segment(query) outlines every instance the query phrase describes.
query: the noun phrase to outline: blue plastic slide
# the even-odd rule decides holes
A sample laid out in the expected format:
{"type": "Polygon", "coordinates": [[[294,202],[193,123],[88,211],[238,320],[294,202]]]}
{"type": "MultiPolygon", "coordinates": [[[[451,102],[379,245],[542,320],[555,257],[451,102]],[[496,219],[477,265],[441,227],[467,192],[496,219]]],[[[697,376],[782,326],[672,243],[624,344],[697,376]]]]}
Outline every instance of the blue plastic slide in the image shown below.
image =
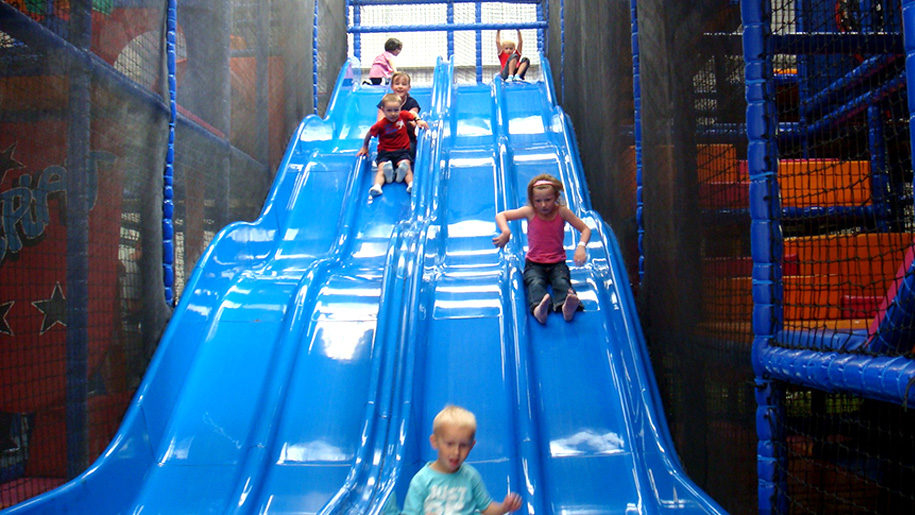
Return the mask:
{"type": "MultiPolygon", "coordinates": [[[[375,172],[368,159],[355,156],[385,88],[363,85],[349,62],[340,73],[326,119],[307,117],[292,139],[260,219],[231,225],[219,233],[195,269],[140,389],[110,447],[84,474],[59,488],[8,510],[12,513],[395,513],[413,473],[435,456],[427,441],[435,414],[448,402],[468,407],[478,418],[477,443],[467,460],[480,470],[493,498],[501,500],[509,489],[523,495],[522,513],[603,513],[724,512],[683,474],[671,444],[628,281],[612,231],[591,208],[569,119],[555,103],[551,81],[454,85],[450,63],[438,61],[432,88],[413,88],[431,128],[420,136],[413,196],[400,184],[389,184],[378,198],[367,195],[375,172]],[[545,171],[565,183],[567,204],[593,229],[588,264],[571,272],[585,309],[569,324],[556,313],[542,326],[528,314],[521,277],[526,227],[512,221],[513,239],[503,251],[492,246],[496,211],[524,204],[529,178],[545,171]]],[[[568,229],[565,247],[574,249],[578,233],[568,229]]],[[[543,77],[551,76],[543,59],[543,77]]]]}

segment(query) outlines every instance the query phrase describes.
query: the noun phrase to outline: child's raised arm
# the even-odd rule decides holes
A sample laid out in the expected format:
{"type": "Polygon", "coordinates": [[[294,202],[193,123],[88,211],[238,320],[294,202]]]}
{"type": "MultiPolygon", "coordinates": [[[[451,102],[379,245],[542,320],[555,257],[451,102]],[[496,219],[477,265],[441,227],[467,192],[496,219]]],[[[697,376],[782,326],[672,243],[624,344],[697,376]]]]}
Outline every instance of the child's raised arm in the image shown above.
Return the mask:
{"type": "Polygon", "coordinates": [[[519,55],[522,54],[522,50],[523,42],[522,38],[521,31],[519,28],[517,31],[517,43],[516,50],[519,55]]]}
{"type": "Polygon", "coordinates": [[[497,213],[495,219],[497,226],[501,233],[492,239],[493,243],[496,247],[503,247],[510,240],[511,234],[507,221],[525,218],[530,219],[534,214],[532,206],[524,206],[516,209],[507,210],[497,213]]]}
{"type": "Polygon", "coordinates": [[[580,240],[573,255],[573,260],[576,266],[582,266],[587,260],[587,252],[586,247],[588,242],[590,241],[591,231],[587,224],[565,206],[560,207],[560,216],[581,233],[580,240]]]}
{"type": "Polygon", "coordinates": [[[497,54],[499,54],[502,52],[501,37],[501,30],[497,30],[495,38],[495,43],[497,47],[497,54]]]}

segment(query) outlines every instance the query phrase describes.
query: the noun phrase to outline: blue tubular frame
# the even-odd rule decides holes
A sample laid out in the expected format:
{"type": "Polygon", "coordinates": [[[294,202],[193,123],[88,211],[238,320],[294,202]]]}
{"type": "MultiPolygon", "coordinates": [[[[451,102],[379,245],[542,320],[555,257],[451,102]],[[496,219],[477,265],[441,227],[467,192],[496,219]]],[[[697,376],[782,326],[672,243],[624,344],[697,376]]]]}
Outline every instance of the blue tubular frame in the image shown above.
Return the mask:
{"type": "MultiPolygon", "coordinates": [[[[780,216],[798,210],[781,210],[777,177],[776,111],[774,104],[773,69],[771,60],[774,38],[769,31],[770,12],[767,0],[745,0],[741,3],[746,74],[748,159],[750,178],[751,241],[753,258],[754,338],[752,357],[756,377],[759,495],[759,513],[787,512],[786,478],[784,382],[829,392],[844,392],[903,405],[915,401],[915,390],[910,387],[915,379],[915,361],[907,357],[875,356],[832,351],[828,341],[811,346],[825,351],[786,349],[772,345],[783,329],[781,266],[778,259],[782,250],[780,216]]],[[[879,148],[881,125],[872,107],[915,75],[915,39],[905,38],[906,72],[873,91],[846,102],[824,120],[797,131],[790,136],[801,137],[826,127],[853,112],[869,109],[870,143],[874,171],[873,186],[880,189],[886,180],[883,149],[879,148]]],[[[889,309],[878,334],[911,314],[906,303],[894,302],[889,309]]],[[[830,91],[845,88],[879,64],[868,62],[830,87],[830,91]]],[[[915,29],[915,0],[904,0],[903,5],[903,27],[915,29]]],[[[898,351],[899,341],[885,342],[879,336],[869,340],[872,352],[898,351]]],[[[915,297],[915,278],[909,273],[899,286],[899,294],[907,298],[915,297]]],[[[877,195],[872,210],[887,209],[885,197],[877,195]]],[[[910,113],[915,109],[915,91],[907,90],[910,113]]],[[[815,95],[807,103],[811,110],[823,97],[815,95]]]]}
{"type": "Polygon", "coordinates": [[[355,34],[368,33],[409,32],[476,30],[519,29],[547,29],[549,24],[545,21],[539,21],[537,22],[503,23],[474,23],[450,24],[410,25],[370,26],[354,26],[348,27],[347,32],[355,34]]]}
{"type": "Polygon", "coordinates": [[[177,87],[176,74],[177,0],[168,0],[166,23],[166,49],[169,116],[168,129],[168,144],[163,177],[163,207],[162,233],[163,261],[163,277],[165,301],[170,306],[174,307],[176,302],[174,294],[174,257],[175,253],[174,240],[174,154],[175,132],[177,117],[176,91],[177,87]]]}
{"type": "Polygon", "coordinates": [[[450,57],[454,53],[454,31],[474,31],[476,51],[476,82],[482,83],[482,30],[527,29],[537,29],[538,51],[544,52],[546,43],[546,32],[549,28],[549,0],[504,0],[500,1],[488,0],[346,0],[347,19],[351,21],[347,24],[347,33],[354,35],[353,52],[355,57],[361,61],[361,34],[368,33],[417,32],[447,32],[447,51],[450,57]],[[401,5],[405,4],[446,4],[446,24],[407,25],[363,26],[361,22],[360,6],[401,5]],[[532,4],[537,6],[538,18],[542,21],[514,23],[483,23],[481,5],[484,3],[532,4]],[[475,23],[454,23],[454,6],[458,3],[475,3],[475,23]],[[354,8],[350,17],[350,7],[354,8]]]}
{"type": "MultiPolygon", "coordinates": [[[[474,4],[486,3],[486,0],[349,0],[349,4],[354,6],[361,5],[394,5],[409,4],[413,5],[418,4],[441,4],[446,3],[450,4],[465,3],[476,3],[474,4]]],[[[543,3],[543,0],[490,0],[490,2],[494,2],[510,4],[538,4],[543,3]]]]}
{"type": "MultiPolygon", "coordinates": [[[[482,82],[482,34],[480,30],[475,31],[476,69],[476,79],[478,83],[482,82]]],[[[482,11],[481,6],[478,2],[475,7],[475,23],[482,23],[482,11]]]]}
{"type": "Polygon", "coordinates": [[[741,0],[747,110],[748,164],[750,181],[749,204],[751,219],[751,248],[753,263],[752,291],[754,300],[753,317],[754,340],[752,353],[756,384],[758,456],[758,505],[760,513],[787,512],[786,483],[786,456],[783,431],[785,414],[783,387],[769,376],[759,357],[761,352],[770,347],[783,322],[781,268],[780,261],[782,242],[780,223],[781,210],[777,172],[777,125],[773,66],[767,45],[771,37],[771,7],[768,0],[741,0]]]}
{"type": "Polygon", "coordinates": [[[319,19],[318,2],[314,1],[312,36],[312,83],[313,105],[313,113],[318,115],[318,96],[319,92],[318,83],[318,26],[319,19]]]}
{"type": "MultiPolygon", "coordinates": [[[[781,123],[779,134],[781,141],[791,140],[800,143],[802,156],[809,157],[808,138],[817,133],[834,127],[843,121],[866,110],[870,137],[871,190],[873,197],[872,205],[859,208],[830,207],[822,210],[805,208],[784,211],[786,216],[851,215],[875,218],[879,229],[888,230],[893,200],[886,194],[891,186],[886,170],[886,148],[874,143],[875,132],[881,134],[883,123],[879,107],[886,98],[906,86],[905,74],[888,79],[878,88],[874,88],[851,99],[855,87],[879,72],[891,66],[898,58],[903,46],[901,33],[874,34],[873,20],[866,14],[862,34],[845,34],[841,33],[815,34],[803,2],[797,1],[795,6],[797,34],[771,36],[771,53],[797,53],[797,76],[799,91],[799,123],[781,123]],[[828,42],[829,37],[857,45],[877,55],[862,62],[846,74],[818,91],[811,91],[808,79],[808,56],[803,49],[819,47],[816,53],[848,53],[839,46],[828,42]],[[839,103],[829,112],[823,115],[816,112],[833,103],[839,103]],[[818,121],[810,123],[811,116],[815,116],[818,121]]],[[[870,13],[865,6],[861,12],[870,13]]]]}
{"type": "Polygon", "coordinates": [[[637,241],[639,259],[638,264],[638,273],[640,286],[644,278],[645,271],[644,267],[645,259],[643,242],[645,233],[643,215],[642,174],[641,96],[640,69],[638,35],[638,0],[630,0],[631,43],[633,64],[633,89],[634,111],[634,148],[636,172],[636,207],[637,241]]]}

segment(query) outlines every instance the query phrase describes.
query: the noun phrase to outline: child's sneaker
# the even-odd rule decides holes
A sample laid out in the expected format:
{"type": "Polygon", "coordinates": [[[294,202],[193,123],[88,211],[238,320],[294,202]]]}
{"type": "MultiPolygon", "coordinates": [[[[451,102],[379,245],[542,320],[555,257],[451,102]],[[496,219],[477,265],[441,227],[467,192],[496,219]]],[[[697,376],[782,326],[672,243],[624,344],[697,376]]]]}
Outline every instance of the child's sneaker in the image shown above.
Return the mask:
{"type": "Polygon", "coordinates": [[[401,161],[398,165],[395,171],[394,176],[394,181],[399,182],[403,181],[407,173],[410,169],[410,164],[406,161],[401,161]]]}
{"type": "Polygon", "coordinates": [[[546,324],[547,316],[550,310],[550,302],[551,298],[549,294],[545,294],[539,304],[535,307],[533,311],[533,315],[538,322],[542,324],[546,324]]]}
{"type": "Polygon", "coordinates": [[[371,197],[375,197],[381,195],[383,192],[381,186],[376,184],[377,185],[373,185],[369,192],[371,197]]]}
{"type": "Polygon", "coordinates": [[[386,182],[388,183],[392,182],[394,174],[393,166],[390,161],[388,161],[382,164],[383,174],[386,182]]]}
{"type": "Polygon", "coordinates": [[[567,296],[563,304],[562,309],[563,317],[567,322],[572,320],[580,304],[580,300],[575,293],[570,292],[567,296]]]}
{"type": "Polygon", "coordinates": [[[406,192],[409,194],[411,194],[413,189],[413,183],[409,183],[406,188],[406,192]]]}

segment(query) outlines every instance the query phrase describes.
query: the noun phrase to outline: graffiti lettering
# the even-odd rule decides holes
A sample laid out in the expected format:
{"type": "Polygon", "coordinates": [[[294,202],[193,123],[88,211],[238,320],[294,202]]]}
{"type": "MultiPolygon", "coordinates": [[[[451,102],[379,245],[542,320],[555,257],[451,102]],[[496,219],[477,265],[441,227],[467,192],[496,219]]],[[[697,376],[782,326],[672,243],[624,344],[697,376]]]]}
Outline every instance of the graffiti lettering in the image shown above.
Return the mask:
{"type": "MultiPolygon", "coordinates": [[[[2,218],[0,225],[0,264],[19,253],[25,245],[33,245],[41,241],[50,222],[50,204],[52,199],[60,199],[60,219],[62,224],[66,225],[65,213],[68,171],[63,166],[53,165],[34,175],[24,174],[19,177],[17,183],[5,191],[0,191],[0,214],[2,218]]],[[[100,162],[112,162],[117,158],[113,154],[103,151],[92,151],[89,156],[88,177],[88,194],[90,211],[96,204],[98,193],[98,167],[100,162]]]]}

